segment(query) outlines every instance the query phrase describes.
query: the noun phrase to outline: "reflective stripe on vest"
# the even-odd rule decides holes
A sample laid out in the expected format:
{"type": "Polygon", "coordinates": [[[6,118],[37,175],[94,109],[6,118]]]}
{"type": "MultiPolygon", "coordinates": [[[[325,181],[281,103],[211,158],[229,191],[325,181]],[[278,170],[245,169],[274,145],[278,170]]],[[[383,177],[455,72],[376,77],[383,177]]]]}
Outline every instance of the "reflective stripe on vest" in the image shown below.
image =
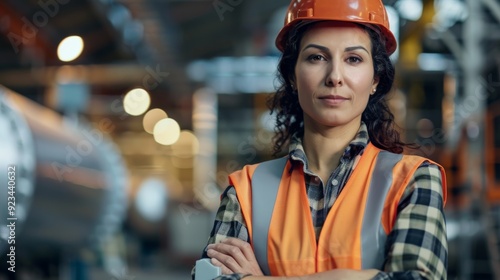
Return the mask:
{"type": "Polygon", "coordinates": [[[394,167],[402,158],[402,154],[396,154],[385,151],[381,151],[378,155],[375,167],[373,170],[372,180],[370,183],[369,191],[364,214],[363,219],[361,238],[362,269],[376,268],[381,269],[384,261],[384,250],[387,237],[382,224],[381,219],[385,201],[393,180],[392,176],[394,167]]]}
{"type": "Polygon", "coordinates": [[[258,198],[256,199],[252,199],[253,240],[259,240],[258,242],[254,242],[254,252],[257,260],[262,270],[265,275],[270,275],[270,271],[268,263],[268,255],[267,255],[269,227],[282,175],[283,171],[288,159],[287,157],[281,158],[261,163],[256,169],[252,178],[252,198],[258,198]]]}
{"type": "MultiPolygon", "coordinates": [[[[384,254],[385,244],[387,236],[381,223],[382,214],[387,194],[392,184],[392,174],[394,166],[402,159],[402,155],[392,153],[385,151],[381,151],[377,156],[376,164],[374,168],[363,218],[361,237],[361,241],[362,269],[376,268],[381,270],[384,260],[384,254]]],[[[252,219],[253,227],[252,231],[254,251],[257,260],[262,270],[265,275],[270,275],[268,256],[268,240],[269,228],[280,183],[288,157],[281,158],[265,162],[258,165],[252,177],[252,219]]]]}

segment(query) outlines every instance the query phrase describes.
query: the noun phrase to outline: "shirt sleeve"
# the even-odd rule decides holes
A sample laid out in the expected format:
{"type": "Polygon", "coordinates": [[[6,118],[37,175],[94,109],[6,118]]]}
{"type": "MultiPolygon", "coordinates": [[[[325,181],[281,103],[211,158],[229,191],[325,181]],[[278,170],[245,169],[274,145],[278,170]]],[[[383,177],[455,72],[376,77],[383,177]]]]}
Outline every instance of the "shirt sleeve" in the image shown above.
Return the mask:
{"type": "MultiPolygon", "coordinates": [[[[221,200],[210,235],[207,244],[217,243],[229,237],[233,237],[238,238],[249,243],[248,231],[241,211],[241,207],[237,198],[235,188],[232,186],[228,186],[221,196],[221,200]]],[[[232,274],[230,275],[225,275],[214,278],[217,280],[238,280],[248,275],[240,274],[232,274]]],[[[208,258],[207,253],[207,247],[205,247],[202,254],[202,258],[208,258]]],[[[195,268],[193,268],[191,274],[193,280],[195,279],[195,268]]]]}
{"type": "Polygon", "coordinates": [[[389,234],[386,245],[386,257],[384,265],[384,271],[377,274],[374,279],[447,279],[447,239],[444,212],[443,194],[441,173],[437,165],[424,162],[417,170],[407,186],[402,198],[398,205],[398,215],[393,229],[389,234]]]}

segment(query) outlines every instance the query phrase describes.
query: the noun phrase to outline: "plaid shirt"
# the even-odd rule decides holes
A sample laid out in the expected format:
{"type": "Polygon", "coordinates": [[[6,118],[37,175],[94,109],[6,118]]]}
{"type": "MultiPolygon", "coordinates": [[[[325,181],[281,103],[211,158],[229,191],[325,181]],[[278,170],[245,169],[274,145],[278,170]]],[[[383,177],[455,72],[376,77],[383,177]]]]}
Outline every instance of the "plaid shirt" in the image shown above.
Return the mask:
{"type": "MultiPolygon", "coordinates": [[[[383,271],[377,274],[373,279],[447,279],[447,244],[444,213],[443,212],[443,199],[441,173],[436,165],[426,162],[419,167],[406,187],[405,191],[398,205],[398,214],[395,224],[386,241],[385,258],[383,271]]],[[[332,173],[326,183],[322,182],[320,178],[308,169],[308,163],[300,139],[294,139],[290,147],[290,159],[302,163],[306,181],[306,188],[309,201],[312,219],[317,237],[318,237],[327,215],[346,182],[369,141],[366,125],[362,123],[356,137],[350,143],[345,150],[338,166],[332,173]]],[[[234,187],[230,185],[223,193],[221,201],[209,239],[208,244],[217,243],[228,237],[235,237],[249,242],[248,232],[241,211],[234,187]]],[[[235,280],[240,279],[245,275],[239,274],[218,276],[216,280],[235,280]]],[[[205,247],[202,258],[207,258],[205,247]]],[[[192,272],[193,280],[195,272],[194,268],[192,272]]]]}

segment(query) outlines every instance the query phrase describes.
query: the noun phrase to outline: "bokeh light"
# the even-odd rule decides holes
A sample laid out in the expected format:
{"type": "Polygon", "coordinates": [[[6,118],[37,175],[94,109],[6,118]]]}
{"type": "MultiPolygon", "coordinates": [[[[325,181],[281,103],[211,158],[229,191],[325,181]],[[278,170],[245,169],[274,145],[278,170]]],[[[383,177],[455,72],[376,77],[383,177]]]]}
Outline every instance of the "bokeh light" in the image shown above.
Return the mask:
{"type": "Polygon", "coordinates": [[[191,131],[187,130],[183,130],[180,134],[178,141],[174,144],[173,143],[173,148],[172,152],[174,156],[182,158],[188,158],[192,157],[198,153],[199,149],[199,141],[195,135],[191,131]]]}
{"type": "Polygon", "coordinates": [[[59,44],[57,51],[58,58],[62,61],[67,62],[74,60],[78,57],[79,57],[82,52],[84,47],[84,43],[82,38],[79,36],[69,36],[62,40],[59,44]]]}
{"type": "Polygon", "coordinates": [[[168,117],[167,113],[161,109],[157,108],[149,110],[144,116],[143,121],[143,126],[145,131],[151,134],[153,134],[154,128],[157,122],[168,117]]]}
{"type": "Polygon", "coordinates": [[[423,118],[419,120],[416,125],[418,135],[423,138],[427,138],[432,137],[432,136],[434,132],[434,126],[433,122],[429,119],[425,118],[423,118]]]}
{"type": "Polygon", "coordinates": [[[147,178],[141,185],[137,194],[135,198],[135,206],[142,217],[151,222],[156,222],[161,220],[166,214],[167,205],[168,197],[167,187],[164,181],[157,178],[147,178]]]}
{"type": "Polygon", "coordinates": [[[138,116],[146,112],[150,105],[151,100],[148,92],[141,88],[133,89],[126,94],[123,101],[124,111],[133,116],[138,116]]]}
{"type": "Polygon", "coordinates": [[[170,118],[159,120],[154,127],[153,133],[155,141],[160,144],[165,145],[171,145],[178,141],[180,134],[180,126],[175,120],[170,118]]]}

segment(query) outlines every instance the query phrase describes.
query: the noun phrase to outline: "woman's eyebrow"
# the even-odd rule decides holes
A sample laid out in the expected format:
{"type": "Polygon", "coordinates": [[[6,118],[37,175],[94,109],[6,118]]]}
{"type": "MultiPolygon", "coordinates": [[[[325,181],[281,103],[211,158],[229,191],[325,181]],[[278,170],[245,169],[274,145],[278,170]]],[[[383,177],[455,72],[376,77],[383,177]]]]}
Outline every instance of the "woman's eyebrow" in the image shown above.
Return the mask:
{"type": "Polygon", "coordinates": [[[329,48],[327,48],[327,47],[315,44],[310,44],[308,45],[301,50],[304,51],[309,48],[316,48],[320,50],[325,52],[329,52],[329,48]]]}
{"type": "MultiPolygon", "coordinates": [[[[324,46],[315,44],[309,44],[303,48],[302,51],[304,51],[309,48],[315,48],[325,52],[329,52],[330,50],[330,49],[324,46]]],[[[359,45],[359,46],[346,47],[344,51],[347,52],[348,52],[360,49],[365,51],[366,53],[370,54],[368,50],[364,47],[359,45]]]]}
{"type": "Polygon", "coordinates": [[[348,52],[356,50],[361,49],[368,53],[369,54],[370,54],[368,50],[365,47],[361,46],[351,46],[353,47],[349,47],[345,48],[345,52],[348,52]]]}

